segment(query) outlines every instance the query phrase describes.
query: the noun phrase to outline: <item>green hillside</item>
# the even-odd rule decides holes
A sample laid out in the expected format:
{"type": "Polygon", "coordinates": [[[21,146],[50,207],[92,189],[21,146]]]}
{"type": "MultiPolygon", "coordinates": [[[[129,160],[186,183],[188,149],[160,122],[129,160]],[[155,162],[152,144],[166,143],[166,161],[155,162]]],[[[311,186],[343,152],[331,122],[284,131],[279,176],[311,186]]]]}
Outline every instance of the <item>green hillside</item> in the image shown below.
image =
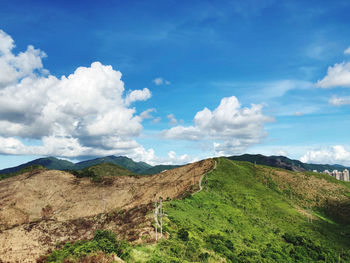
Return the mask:
{"type": "Polygon", "coordinates": [[[74,163],[70,162],[66,160],[58,159],[54,157],[48,157],[44,158],[40,158],[15,167],[8,168],[1,170],[0,169],[0,174],[13,174],[27,167],[38,165],[39,165],[48,169],[55,170],[69,170],[74,168],[74,163]]]}
{"type": "Polygon", "coordinates": [[[139,175],[128,170],[121,166],[115,164],[109,163],[102,163],[100,164],[92,165],[92,166],[85,168],[81,170],[72,170],[68,171],[70,172],[78,178],[87,177],[91,178],[94,182],[103,182],[107,180],[108,182],[108,177],[117,176],[135,176],[139,175]]]}
{"type": "Polygon", "coordinates": [[[99,175],[100,176],[136,176],[137,174],[132,172],[125,168],[119,165],[114,164],[110,163],[103,163],[101,164],[96,165],[83,169],[86,170],[91,171],[95,174],[99,175]]]}
{"type": "MultiPolygon", "coordinates": [[[[311,193],[301,193],[297,187],[293,188],[285,184],[283,180],[279,181],[277,177],[279,173],[283,176],[295,177],[298,185],[298,174],[281,170],[256,166],[249,163],[234,162],[220,157],[217,169],[207,176],[207,187],[202,191],[183,200],[177,200],[166,203],[165,212],[168,216],[165,229],[170,233],[170,238],[161,242],[154,248],[147,250],[141,247],[135,250],[146,251],[141,257],[149,256],[147,262],[350,262],[350,199],[350,184],[338,181],[315,174],[301,175],[300,180],[310,180],[318,190],[309,185],[311,193]],[[325,187],[332,187],[329,193],[323,192],[325,187]]],[[[135,252],[136,257],[129,262],[145,262],[136,256],[140,254],[135,252]]]]}
{"type": "Polygon", "coordinates": [[[48,169],[53,170],[70,170],[68,171],[77,170],[82,170],[95,165],[107,163],[117,165],[123,167],[128,170],[134,173],[143,174],[152,174],[156,173],[161,170],[174,168],[178,166],[163,166],[167,168],[162,169],[161,167],[155,166],[154,167],[146,163],[142,162],[136,162],[131,159],[127,157],[121,156],[105,156],[107,157],[98,158],[90,160],[79,162],[75,164],[66,160],[58,159],[54,157],[40,158],[18,166],[4,169],[0,171],[0,180],[6,178],[19,174],[18,172],[24,168],[39,165],[48,169]]]}
{"type": "Polygon", "coordinates": [[[105,163],[109,163],[119,165],[125,168],[130,171],[137,173],[141,173],[146,170],[152,167],[152,166],[144,162],[136,162],[129,158],[124,156],[105,156],[107,157],[98,158],[81,162],[75,164],[74,168],[75,170],[79,170],[98,164],[105,163]]]}
{"type": "Polygon", "coordinates": [[[318,164],[304,163],[298,160],[293,160],[288,158],[284,156],[266,156],[259,154],[245,154],[237,156],[230,156],[226,158],[237,161],[246,161],[257,164],[270,166],[289,170],[294,171],[310,171],[317,170],[318,172],[322,172],[326,169],[330,171],[335,170],[343,171],[345,168],[350,169],[350,168],[340,165],[318,164]]]}
{"type": "MultiPolygon", "coordinates": [[[[121,256],[128,262],[246,262],[350,262],[350,183],[338,181],[329,176],[313,173],[299,173],[268,167],[256,165],[246,162],[231,161],[225,158],[217,158],[217,168],[205,177],[202,184],[203,190],[193,195],[189,195],[184,199],[165,202],[164,230],[169,237],[155,244],[149,244],[137,245],[128,249],[128,253],[121,256]]],[[[62,262],[62,258],[68,255],[72,257],[86,257],[75,253],[84,249],[90,252],[100,250],[97,245],[95,250],[90,247],[95,243],[84,243],[83,247],[77,244],[74,250],[61,250],[55,251],[55,262],[62,262]]]]}

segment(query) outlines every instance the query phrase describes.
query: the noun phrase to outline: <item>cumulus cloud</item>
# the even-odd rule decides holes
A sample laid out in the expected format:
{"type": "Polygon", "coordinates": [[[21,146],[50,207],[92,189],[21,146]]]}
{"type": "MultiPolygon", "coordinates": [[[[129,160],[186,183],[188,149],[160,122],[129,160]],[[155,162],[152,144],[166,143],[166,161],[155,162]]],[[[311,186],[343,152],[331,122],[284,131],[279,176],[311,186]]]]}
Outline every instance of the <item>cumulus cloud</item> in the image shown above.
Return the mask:
{"type": "Polygon", "coordinates": [[[135,90],[129,93],[126,98],[125,101],[126,105],[130,105],[132,102],[139,101],[144,101],[150,98],[151,97],[151,93],[148,88],[144,88],[143,90],[135,90]]]}
{"type": "Polygon", "coordinates": [[[316,85],[317,86],[323,88],[344,87],[350,87],[350,62],[346,63],[344,62],[342,63],[336,64],[332,67],[331,65],[328,69],[327,74],[323,79],[318,81],[316,85]]]}
{"type": "Polygon", "coordinates": [[[37,49],[32,46],[28,46],[26,51],[15,55],[12,53],[12,49],[15,47],[13,39],[8,35],[4,31],[0,30],[0,90],[8,85],[16,83],[20,79],[25,77],[34,76],[36,71],[43,72],[42,58],[46,57],[45,53],[37,49]]]}
{"type": "Polygon", "coordinates": [[[175,117],[174,114],[170,114],[168,115],[167,116],[168,120],[169,119],[170,124],[175,125],[176,125],[178,121],[175,117]]]}
{"type": "Polygon", "coordinates": [[[103,65],[99,62],[94,62],[88,67],[79,67],[72,74],[58,78],[49,74],[47,70],[43,68],[42,59],[46,56],[44,52],[29,45],[26,51],[18,54],[13,54],[14,42],[11,36],[0,30],[0,153],[7,154],[19,154],[52,155],[66,157],[87,156],[111,154],[126,155],[136,159],[154,159],[154,151],[145,149],[134,140],[142,131],[142,119],[147,118],[151,111],[145,112],[140,116],[136,115],[136,109],[128,107],[133,102],[146,100],[151,97],[151,92],[147,89],[130,91],[126,96],[121,72],[115,70],[110,66],[103,65]],[[39,146],[27,146],[22,143],[21,139],[39,139],[43,143],[39,146]]]}
{"type": "Polygon", "coordinates": [[[350,97],[344,97],[332,96],[329,101],[329,104],[335,106],[337,106],[350,105],[350,97]]]}
{"type": "Polygon", "coordinates": [[[350,55],[350,45],[344,52],[344,54],[350,55]]]}
{"type": "Polygon", "coordinates": [[[152,81],[155,85],[159,86],[162,85],[169,85],[171,84],[170,81],[164,79],[160,77],[156,78],[152,81]]]}
{"type": "Polygon", "coordinates": [[[308,151],[305,155],[300,158],[301,161],[305,163],[312,163],[333,164],[341,164],[349,166],[350,164],[350,151],[346,150],[344,146],[340,145],[336,145],[334,146],[328,147],[323,149],[308,151]]]}
{"type": "Polygon", "coordinates": [[[180,165],[195,162],[200,160],[197,158],[192,157],[186,154],[181,155],[177,155],[176,152],[171,150],[172,151],[169,151],[166,157],[155,157],[151,160],[149,160],[149,163],[152,164],[156,164],[161,163],[161,164],[180,165]]]}
{"type": "Polygon", "coordinates": [[[162,137],[170,139],[177,139],[197,141],[204,140],[208,140],[213,141],[213,146],[216,154],[222,155],[231,154],[244,151],[248,146],[261,142],[266,135],[264,128],[265,123],[273,121],[273,118],[263,115],[261,105],[252,104],[250,108],[246,107],[242,108],[238,100],[235,96],[221,99],[220,105],[216,109],[212,111],[207,108],[205,108],[197,113],[194,118],[194,125],[185,127],[183,126],[177,126],[162,132],[162,137]]]}

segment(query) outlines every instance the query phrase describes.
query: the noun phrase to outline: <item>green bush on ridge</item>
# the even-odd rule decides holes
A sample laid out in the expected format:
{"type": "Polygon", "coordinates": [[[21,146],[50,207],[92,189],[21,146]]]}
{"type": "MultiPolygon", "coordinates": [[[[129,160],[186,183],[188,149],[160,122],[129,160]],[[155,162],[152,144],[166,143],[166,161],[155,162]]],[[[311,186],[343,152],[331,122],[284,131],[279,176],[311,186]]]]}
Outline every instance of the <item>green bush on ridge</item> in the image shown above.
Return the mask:
{"type": "Polygon", "coordinates": [[[93,253],[100,251],[109,254],[113,253],[123,259],[127,259],[130,253],[131,245],[125,241],[118,240],[115,234],[109,231],[105,230],[96,230],[95,234],[93,239],[89,241],[86,240],[78,241],[74,243],[66,243],[63,248],[53,251],[48,257],[41,258],[41,262],[54,263],[60,263],[66,260],[73,260],[81,259],[93,253]]]}

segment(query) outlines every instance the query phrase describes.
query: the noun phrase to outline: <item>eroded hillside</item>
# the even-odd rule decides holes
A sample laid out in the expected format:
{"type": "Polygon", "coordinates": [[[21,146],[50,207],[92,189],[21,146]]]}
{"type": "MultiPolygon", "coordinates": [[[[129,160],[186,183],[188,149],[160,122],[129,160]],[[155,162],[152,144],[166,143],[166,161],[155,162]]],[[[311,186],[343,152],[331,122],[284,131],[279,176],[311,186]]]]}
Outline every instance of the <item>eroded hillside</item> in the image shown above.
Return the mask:
{"type": "Polygon", "coordinates": [[[92,237],[95,230],[101,228],[112,230],[122,237],[132,241],[152,241],[154,237],[154,231],[152,225],[152,215],[153,201],[161,197],[165,199],[174,199],[185,195],[198,189],[200,178],[214,167],[214,161],[209,159],[151,176],[136,176],[130,177],[126,176],[106,177],[100,183],[93,182],[87,178],[77,178],[70,173],[52,170],[27,173],[0,181],[0,200],[1,204],[0,213],[0,259],[6,262],[32,262],[39,256],[54,248],[57,244],[82,239],[88,239],[92,237]]]}

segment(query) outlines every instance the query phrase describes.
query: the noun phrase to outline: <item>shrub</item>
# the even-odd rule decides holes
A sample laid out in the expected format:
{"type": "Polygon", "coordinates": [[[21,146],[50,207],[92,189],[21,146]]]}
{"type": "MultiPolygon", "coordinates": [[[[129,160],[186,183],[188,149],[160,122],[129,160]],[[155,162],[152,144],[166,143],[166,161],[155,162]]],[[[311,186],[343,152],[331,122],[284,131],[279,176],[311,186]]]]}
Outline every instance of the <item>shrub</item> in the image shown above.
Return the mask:
{"type": "Polygon", "coordinates": [[[178,232],[177,234],[180,239],[184,241],[188,241],[189,239],[189,235],[188,231],[183,228],[181,228],[178,232]]]}

